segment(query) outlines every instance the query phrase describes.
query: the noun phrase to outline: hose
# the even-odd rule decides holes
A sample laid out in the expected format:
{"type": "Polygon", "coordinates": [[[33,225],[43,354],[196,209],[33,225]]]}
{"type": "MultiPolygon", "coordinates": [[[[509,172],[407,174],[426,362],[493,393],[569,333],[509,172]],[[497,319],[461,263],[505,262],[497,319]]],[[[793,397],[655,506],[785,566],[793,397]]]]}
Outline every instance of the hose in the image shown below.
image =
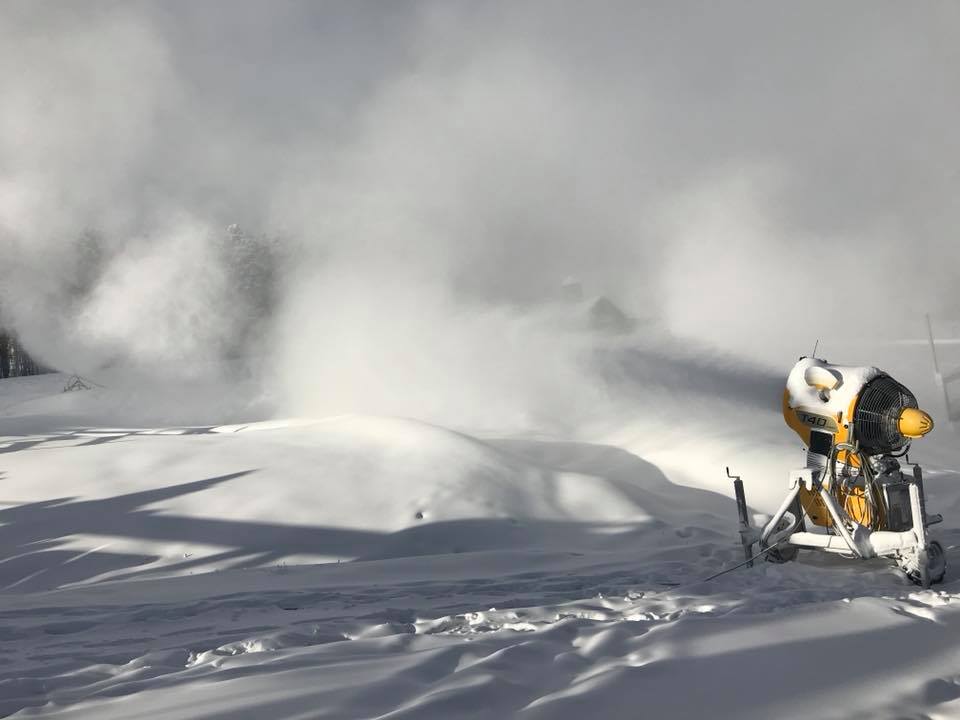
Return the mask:
{"type": "Polygon", "coordinates": [[[868,513],[863,514],[870,518],[867,526],[872,530],[879,530],[882,526],[882,511],[877,501],[879,493],[867,455],[855,444],[840,442],[833,446],[828,457],[828,468],[829,490],[840,506],[846,513],[846,506],[851,493],[847,486],[847,482],[838,483],[836,469],[840,452],[847,451],[849,460],[850,454],[854,454],[859,461],[860,471],[864,479],[864,501],[868,508],[868,513]]]}

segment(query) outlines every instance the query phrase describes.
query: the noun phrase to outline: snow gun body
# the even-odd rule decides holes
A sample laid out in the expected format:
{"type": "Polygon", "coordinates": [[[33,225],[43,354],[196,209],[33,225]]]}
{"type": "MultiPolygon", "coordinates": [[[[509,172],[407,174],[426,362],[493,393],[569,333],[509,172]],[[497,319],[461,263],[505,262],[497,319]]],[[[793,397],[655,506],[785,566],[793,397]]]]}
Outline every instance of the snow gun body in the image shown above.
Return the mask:
{"type": "Polygon", "coordinates": [[[876,367],[838,366],[816,358],[801,358],[789,373],[782,401],[784,420],[805,442],[806,466],[790,472],[787,496],[774,516],[761,529],[751,528],[740,479],[734,480],[740,515],[740,533],[747,557],[752,558],[755,544],[768,561],[783,562],[794,559],[801,547],[859,558],[890,557],[912,581],[925,587],[942,580],[947,566],[941,544],[929,538],[928,528],[943,518],[926,514],[922,469],[906,459],[911,442],[933,430],[932,418],[918,407],[916,398],[907,388],[876,367]]]}

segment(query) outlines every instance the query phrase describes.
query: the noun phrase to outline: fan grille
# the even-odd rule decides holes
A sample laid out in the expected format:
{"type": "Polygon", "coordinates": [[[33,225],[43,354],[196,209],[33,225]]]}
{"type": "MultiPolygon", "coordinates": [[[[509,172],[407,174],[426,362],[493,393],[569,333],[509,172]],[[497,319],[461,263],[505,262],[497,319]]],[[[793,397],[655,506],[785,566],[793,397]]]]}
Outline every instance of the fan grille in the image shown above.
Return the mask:
{"type": "Polygon", "coordinates": [[[857,438],[864,449],[874,452],[888,452],[900,450],[910,441],[900,433],[898,426],[899,417],[904,408],[917,408],[918,404],[914,395],[904,386],[887,375],[881,375],[868,383],[861,392],[854,414],[854,425],[857,438]]]}

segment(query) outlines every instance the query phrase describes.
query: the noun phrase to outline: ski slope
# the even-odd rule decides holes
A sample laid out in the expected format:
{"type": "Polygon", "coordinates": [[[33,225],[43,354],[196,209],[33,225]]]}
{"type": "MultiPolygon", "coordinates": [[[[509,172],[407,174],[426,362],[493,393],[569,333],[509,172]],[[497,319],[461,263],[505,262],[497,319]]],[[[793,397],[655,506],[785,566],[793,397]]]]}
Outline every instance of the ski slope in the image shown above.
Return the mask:
{"type": "MultiPolygon", "coordinates": [[[[0,381],[0,714],[18,717],[111,718],[577,718],[588,717],[887,718],[960,716],[960,559],[955,548],[960,530],[960,451],[945,421],[913,453],[925,465],[930,509],[946,516],[939,534],[948,550],[948,583],[922,592],[882,561],[856,563],[802,552],[799,562],[739,569],[707,582],[703,579],[742,560],[726,464],[745,478],[748,501],[757,513],[772,512],[800,449],[779,415],[780,380],[775,370],[664,346],[618,346],[597,360],[619,403],[568,432],[451,428],[407,418],[349,415],[323,418],[271,419],[255,410],[220,406],[191,416],[175,390],[135,395],[118,380],[85,392],[63,393],[64,375],[0,381]],[[146,423],[146,407],[157,420],[183,416],[184,424],[146,423]]],[[[911,386],[938,421],[942,415],[922,347],[849,347],[850,359],[877,363],[911,386]]]]}

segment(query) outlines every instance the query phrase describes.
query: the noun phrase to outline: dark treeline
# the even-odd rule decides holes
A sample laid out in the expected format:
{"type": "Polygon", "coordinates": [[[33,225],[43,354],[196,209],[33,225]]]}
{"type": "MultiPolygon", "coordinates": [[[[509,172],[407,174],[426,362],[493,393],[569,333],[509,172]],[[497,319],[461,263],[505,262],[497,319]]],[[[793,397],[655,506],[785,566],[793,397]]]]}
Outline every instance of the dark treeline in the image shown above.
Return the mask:
{"type": "Polygon", "coordinates": [[[222,315],[230,319],[221,339],[220,354],[226,358],[236,359],[261,353],[257,346],[265,327],[272,318],[279,304],[281,281],[287,263],[286,240],[261,234],[250,234],[237,225],[231,225],[217,240],[216,246],[220,264],[226,274],[226,289],[219,301],[223,306],[222,315]]]}
{"type": "Polygon", "coordinates": [[[13,333],[0,329],[0,379],[41,374],[46,370],[32,359],[22,347],[13,333]]]}
{"type": "MultiPolygon", "coordinates": [[[[213,258],[224,274],[224,290],[217,295],[210,310],[223,319],[218,336],[211,338],[214,354],[225,360],[244,362],[261,353],[264,331],[276,311],[280,296],[281,277],[287,266],[287,243],[285,239],[246,232],[237,225],[231,225],[221,232],[210,237],[214,251],[213,258]]],[[[53,299],[67,321],[81,314],[94,295],[110,265],[124,248],[124,244],[111,242],[96,230],[86,230],[71,243],[70,250],[72,265],[69,280],[53,299]]],[[[4,317],[0,306],[0,378],[39,374],[49,371],[33,360],[22,346],[8,319],[4,317]]]]}

